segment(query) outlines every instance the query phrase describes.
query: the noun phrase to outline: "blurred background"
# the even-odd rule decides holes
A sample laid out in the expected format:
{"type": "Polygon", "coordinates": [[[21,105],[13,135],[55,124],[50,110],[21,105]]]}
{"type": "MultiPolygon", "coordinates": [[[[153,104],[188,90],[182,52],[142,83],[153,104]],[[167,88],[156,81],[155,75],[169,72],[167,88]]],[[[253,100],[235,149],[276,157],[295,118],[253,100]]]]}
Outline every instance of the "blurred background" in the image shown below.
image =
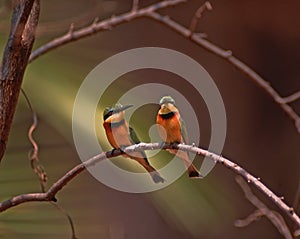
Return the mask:
{"type": "MultiPolygon", "coordinates": [[[[80,161],[73,143],[71,122],[74,99],[82,81],[95,66],[112,55],[128,49],[151,46],[170,48],[188,55],[202,65],[213,78],[223,98],[227,115],[227,136],[224,149],[222,154],[236,162],[258,177],[277,194],[285,196],[285,203],[292,204],[298,186],[300,169],[299,152],[300,138],[292,122],[264,91],[231,65],[153,20],[142,18],[118,26],[112,29],[56,49],[37,59],[28,66],[23,85],[38,116],[39,124],[34,134],[40,147],[40,159],[48,174],[48,187],[80,161]]],[[[78,238],[150,238],[176,238],[180,239],[203,238],[281,238],[280,234],[267,219],[263,218],[245,228],[234,228],[234,220],[246,217],[256,209],[244,197],[234,179],[235,174],[218,164],[211,173],[201,181],[189,180],[185,174],[172,185],[159,191],[143,194],[132,194],[116,191],[100,183],[87,172],[80,174],[57,195],[58,201],[73,217],[78,238]]],[[[284,97],[300,89],[299,47],[300,33],[299,8],[300,2],[296,0],[281,1],[219,0],[212,1],[213,11],[205,13],[198,26],[198,30],[207,34],[208,39],[226,49],[232,50],[235,55],[254,69],[274,87],[284,97]]],[[[102,19],[129,11],[131,7],[131,1],[82,0],[66,1],[41,1],[41,12],[40,23],[35,44],[35,48],[68,31],[70,23],[74,23],[75,29],[89,25],[95,17],[102,19]]],[[[31,147],[26,134],[32,122],[31,113],[21,94],[16,112],[7,150],[0,168],[0,201],[20,193],[39,192],[39,182],[31,169],[27,156],[31,147]]],[[[0,238],[70,238],[70,228],[65,217],[52,206],[46,203],[27,203],[0,214],[0,238]]],[[[210,121],[207,109],[202,99],[174,75],[154,70],[140,70],[125,75],[112,87],[111,91],[100,105],[99,112],[107,104],[113,103],[116,97],[132,87],[164,78],[169,85],[181,91],[194,108],[200,123],[201,134],[200,147],[207,148],[210,138],[210,121]]],[[[132,119],[140,137],[146,143],[149,139],[148,130],[159,106],[149,105],[139,109],[132,119]]],[[[187,27],[195,11],[203,1],[193,0],[161,11],[187,27]]],[[[7,38],[11,12],[10,1],[1,0],[0,5],[0,43],[2,52],[7,38]]],[[[254,190],[267,205],[277,210],[263,195],[254,190]]],[[[109,146],[104,135],[98,140],[109,151],[109,146]]],[[[159,168],[162,162],[150,158],[152,164],[159,168]]],[[[157,1],[140,0],[142,7],[157,1]]],[[[291,104],[300,114],[300,101],[291,104]]],[[[102,131],[102,118],[99,114],[99,127],[102,131]]],[[[203,159],[196,157],[196,164],[200,165],[203,159]]],[[[125,161],[118,157],[114,162],[125,161]]],[[[164,160],[168,161],[168,155],[164,154],[164,160]]]]}

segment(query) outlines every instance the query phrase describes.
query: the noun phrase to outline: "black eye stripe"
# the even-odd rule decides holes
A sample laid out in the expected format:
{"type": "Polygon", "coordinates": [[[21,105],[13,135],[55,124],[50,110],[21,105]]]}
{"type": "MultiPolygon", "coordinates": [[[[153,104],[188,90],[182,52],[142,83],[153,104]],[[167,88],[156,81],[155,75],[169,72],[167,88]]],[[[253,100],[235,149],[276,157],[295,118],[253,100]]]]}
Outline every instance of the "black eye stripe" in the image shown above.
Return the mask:
{"type": "Polygon", "coordinates": [[[113,114],[113,111],[111,110],[106,114],[104,116],[104,121],[108,118],[113,114]]]}

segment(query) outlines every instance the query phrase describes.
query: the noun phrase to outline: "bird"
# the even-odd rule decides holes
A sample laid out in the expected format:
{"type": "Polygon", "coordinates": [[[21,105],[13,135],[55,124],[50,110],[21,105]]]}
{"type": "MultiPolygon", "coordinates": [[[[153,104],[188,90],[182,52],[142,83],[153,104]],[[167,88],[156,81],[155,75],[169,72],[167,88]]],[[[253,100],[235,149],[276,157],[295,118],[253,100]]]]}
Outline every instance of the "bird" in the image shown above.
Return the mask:
{"type": "MultiPolygon", "coordinates": [[[[114,149],[122,149],[122,147],[130,146],[131,145],[141,143],[137,135],[132,127],[130,127],[124,117],[124,111],[134,105],[124,105],[124,106],[118,103],[113,107],[106,107],[103,112],[103,126],[105,130],[107,139],[111,145],[114,149]]],[[[138,152],[132,152],[129,154],[124,154],[125,157],[130,158],[136,161],[141,165],[148,171],[152,178],[155,183],[162,183],[165,181],[156,170],[156,169],[151,166],[144,151],[140,151],[138,152]]]]}
{"type": "MultiPolygon", "coordinates": [[[[175,105],[175,100],[170,96],[165,96],[161,98],[159,103],[160,107],[156,119],[157,127],[159,135],[165,142],[165,143],[172,144],[174,143],[179,144],[181,143],[186,144],[188,143],[187,130],[184,122],[180,115],[179,111],[175,105]]],[[[187,152],[172,149],[168,149],[169,153],[175,154],[182,159],[184,164],[187,169],[189,177],[192,178],[201,178],[203,177],[197,169],[192,163],[187,152]]]]}

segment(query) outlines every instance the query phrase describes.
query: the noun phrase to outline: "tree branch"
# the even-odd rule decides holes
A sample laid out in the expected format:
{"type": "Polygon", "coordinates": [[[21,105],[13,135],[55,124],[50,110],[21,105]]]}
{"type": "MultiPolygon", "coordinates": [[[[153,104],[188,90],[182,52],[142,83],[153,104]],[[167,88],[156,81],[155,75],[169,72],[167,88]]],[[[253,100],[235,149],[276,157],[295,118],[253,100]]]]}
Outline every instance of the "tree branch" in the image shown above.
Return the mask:
{"type": "Polygon", "coordinates": [[[293,93],[295,94],[292,94],[289,96],[283,98],[283,102],[286,103],[291,103],[295,101],[300,99],[300,91],[297,92],[293,93]]]}
{"type": "MultiPolygon", "coordinates": [[[[290,99],[287,100],[281,97],[277,91],[265,80],[252,69],[243,62],[237,58],[233,56],[232,52],[228,50],[223,49],[209,41],[199,36],[199,34],[193,32],[189,29],[185,27],[173,20],[168,16],[163,16],[155,12],[149,12],[147,16],[163,24],[176,32],[189,39],[200,46],[218,56],[225,59],[239,70],[248,76],[254,82],[266,92],[275,102],[288,116],[294,123],[294,124],[299,134],[300,132],[300,116],[296,113],[292,107],[287,104],[291,102],[290,99]]],[[[299,99],[298,93],[295,98],[299,99]]]]}
{"type": "Polygon", "coordinates": [[[32,124],[29,129],[28,132],[28,138],[32,146],[32,148],[28,154],[28,159],[29,157],[31,167],[34,172],[37,176],[39,180],[42,192],[45,192],[45,190],[47,179],[47,174],[43,166],[40,162],[39,157],[39,146],[33,136],[33,133],[37,127],[38,123],[36,112],[34,111],[29,99],[26,93],[22,88],[21,91],[31,112],[32,116],[32,124]]]}
{"type": "Polygon", "coordinates": [[[130,146],[129,146],[121,150],[115,150],[100,154],[95,156],[76,166],[67,173],[51,186],[49,190],[45,193],[25,194],[17,196],[0,203],[0,212],[23,203],[31,201],[49,201],[53,200],[58,192],[75,177],[87,168],[107,158],[115,157],[124,153],[122,152],[128,153],[136,151],[163,149],[178,149],[184,151],[186,151],[207,157],[215,162],[225,166],[231,170],[236,174],[242,176],[246,181],[254,186],[259,190],[278,206],[300,229],[300,219],[293,209],[283,202],[282,198],[278,197],[257,178],[235,163],[224,157],[194,146],[179,144],[171,144],[173,145],[165,144],[163,145],[159,143],[142,143],[130,146]]]}
{"type": "Polygon", "coordinates": [[[190,29],[190,36],[192,36],[194,34],[197,27],[198,23],[201,18],[203,14],[206,9],[208,10],[212,10],[212,7],[209,1],[207,1],[199,7],[195,13],[191,21],[189,31],[190,29]]]}
{"type": "MultiPolygon", "coordinates": [[[[298,187],[296,193],[295,198],[293,203],[293,207],[296,213],[299,213],[300,211],[300,180],[298,183],[298,187]]],[[[295,223],[293,226],[293,230],[295,231],[294,233],[294,237],[299,237],[300,235],[300,229],[295,223]]]]}
{"type": "Polygon", "coordinates": [[[29,61],[30,62],[49,51],[54,49],[67,43],[76,41],[80,39],[97,33],[102,31],[111,29],[111,28],[120,24],[125,23],[134,19],[142,17],[147,15],[150,13],[166,7],[173,6],[186,1],[187,0],[167,0],[156,3],[144,8],[138,9],[138,1],[134,0],[133,3],[132,10],[124,14],[117,16],[113,16],[109,19],[104,20],[99,22],[94,21],[90,26],[82,28],[76,31],[69,32],[62,36],[57,38],[42,46],[35,50],[31,55],[29,61]]]}
{"type": "Polygon", "coordinates": [[[245,227],[254,222],[255,221],[259,220],[263,215],[264,217],[264,213],[260,210],[258,210],[260,209],[256,210],[244,219],[239,219],[235,221],[234,225],[237,227],[245,227]]]}
{"type": "Polygon", "coordinates": [[[34,36],[39,16],[40,5],[38,0],[26,0],[22,1],[15,1],[11,22],[11,28],[7,44],[6,44],[2,59],[0,71],[0,162],[5,152],[13,117],[16,107],[23,77],[28,61],[34,41],[34,36]]]}
{"type": "Polygon", "coordinates": [[[245,196],[254,206],[258,208],[258,209],[245,220],[240,220],[236,221],[235,225],[238,226],[246,226],[250,223],[256,220],[262,216],[266,216],[272,223],[283,236],[287,239],[293,239],[293,238],[289,229],[286,223],[281,215],[275,211],[270,210],[269,208],[254,195],[251,190],[247,183],[239,176],[237,176],[236,179],[237,182],[243,191],[245,195],[245,196]]]}

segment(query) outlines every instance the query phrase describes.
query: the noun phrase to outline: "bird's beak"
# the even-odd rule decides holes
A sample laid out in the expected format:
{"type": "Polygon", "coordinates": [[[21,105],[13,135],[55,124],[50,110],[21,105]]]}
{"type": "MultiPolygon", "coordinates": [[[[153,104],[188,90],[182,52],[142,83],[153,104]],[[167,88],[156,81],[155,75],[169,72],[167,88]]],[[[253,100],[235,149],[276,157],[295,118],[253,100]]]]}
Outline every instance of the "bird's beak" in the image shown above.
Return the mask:
{"type": "Polygon", "coordinates": [[[165,110],[169,109],[168,104],[165,103],[161,105],[161,108],[165,110]]]}
{"type": "Polygon", "coordinates": [[[123,111],[131,107],[133,107],[133,105],[129,104],[131,105],[125,105],[115,110],[114,109],[114,113],[118,113],[123,111]]]}

